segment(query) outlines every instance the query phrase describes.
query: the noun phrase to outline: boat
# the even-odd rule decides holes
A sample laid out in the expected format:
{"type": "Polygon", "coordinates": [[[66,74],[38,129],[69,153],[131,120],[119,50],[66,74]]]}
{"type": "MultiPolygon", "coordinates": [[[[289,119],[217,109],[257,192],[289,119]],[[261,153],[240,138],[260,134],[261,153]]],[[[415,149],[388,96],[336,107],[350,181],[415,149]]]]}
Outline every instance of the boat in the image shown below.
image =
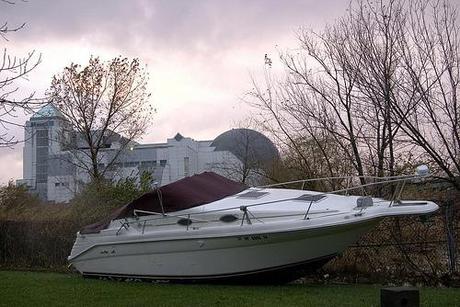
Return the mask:
{"type": "MultiPolygon", "coordinates": [[[[105,220],[85,227],[79,231],[68,260],[73,267],[85,277],[103,277],[162,280],[183,282],[192,281],[229,281],[257,283],[285,283],[296,279],[324,265],[374,227],[385,217],[429,214],[437,210],[438,206],[430,201],[402,201],[398,197],[407,181],[424,177],[420,175],[392,177],[385,179],[385,183],[398,183],[391,200],[348,194],[355,188],[348,188],[329,193],[283,188],[279,186],[248,187],[211,172],[204,172],[155,189],[117,210],[105,220]]],[[[373,182],[359,187],[362,189],[381,182],[373,182]]]]}

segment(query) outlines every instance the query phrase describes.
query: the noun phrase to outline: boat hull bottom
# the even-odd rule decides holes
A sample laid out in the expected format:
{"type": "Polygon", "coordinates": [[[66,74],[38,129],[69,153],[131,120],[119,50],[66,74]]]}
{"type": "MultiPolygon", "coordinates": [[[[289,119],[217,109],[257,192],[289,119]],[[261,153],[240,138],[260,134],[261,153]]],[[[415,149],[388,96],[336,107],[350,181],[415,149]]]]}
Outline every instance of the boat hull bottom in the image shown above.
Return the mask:
{"type": "Polygon", "coordinates": [[[283,284],[291,282],[316,271],[336,256],[335,254],[325,256],[309,260],[304,262],[281,266],[257,271],[243,272],[238,274],[217,276],[182,277],[176,276],[172,277],[164,276],[136,275],[114,274],[82,272],[83,278],[109,278],[125,280],[126,279],[135,279],[145,281],[165,281],[173,283],[208,283],[237,284],[283,284]]]}

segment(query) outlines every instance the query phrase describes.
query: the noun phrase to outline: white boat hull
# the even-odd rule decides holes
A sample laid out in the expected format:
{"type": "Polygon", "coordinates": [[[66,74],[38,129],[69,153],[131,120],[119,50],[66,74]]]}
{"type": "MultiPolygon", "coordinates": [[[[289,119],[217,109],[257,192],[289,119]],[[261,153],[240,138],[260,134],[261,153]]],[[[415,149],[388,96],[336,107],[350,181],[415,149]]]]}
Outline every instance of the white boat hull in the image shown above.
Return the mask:
{"type": "Polygon", "coordinates": [[[438,209],[437,205],[431,202],[419,201],[392,202],[379,199],[362,198],[358,196],[346,196],[299,190],[276,189],[249,190],[258,197],[247,199],[238,194],[210,203],[165,215],[154,214],[112,220],[106,228],[96,232],[79,233],[69,258],[70,263],[82,274],[88,276],[106,276],[176,280],[222,280],[235,279],[239,281],[286,282],[302,276],[310,269],[317,268],[355,242],[385,217],[394,216],[428,214],[438,209]]]}
{"type": "Polygon", "coordinates": [[[350,245],[357,241],[361,235],[373,227],[380,219],[374,219],[369,221],[339,225],[315,229],[303,229],[292,231],[272,233],[246,234],[201,238],[187,238],[171,240],[149,240],[145,238],[141,241],[118,242],[114,244],[109,243],[95,246],[71,261],[73,266],[84,275],[110,276],[178,280],[206,280],[252,276],[256,277],[268,273],[274,273],[275,278],[278,273],[289,273],[287,279],[296,279],[304,273],[305,269],[314,268],[319,264],[323,264],[350,245]]]}

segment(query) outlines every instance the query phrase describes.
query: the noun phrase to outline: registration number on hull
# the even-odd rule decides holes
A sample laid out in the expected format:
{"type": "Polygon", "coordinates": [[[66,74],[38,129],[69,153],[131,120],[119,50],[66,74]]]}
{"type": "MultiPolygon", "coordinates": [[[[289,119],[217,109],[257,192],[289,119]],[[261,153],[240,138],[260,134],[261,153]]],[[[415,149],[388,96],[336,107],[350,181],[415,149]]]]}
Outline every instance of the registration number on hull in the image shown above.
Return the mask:
{"type": "Polygon", "coordinates": [[[265,240],[269,238],[270,237],[266,234],[263,234],[259,235],[251,235],[239,236],[237,237],[238,241],[252,241],[265,240]]]}

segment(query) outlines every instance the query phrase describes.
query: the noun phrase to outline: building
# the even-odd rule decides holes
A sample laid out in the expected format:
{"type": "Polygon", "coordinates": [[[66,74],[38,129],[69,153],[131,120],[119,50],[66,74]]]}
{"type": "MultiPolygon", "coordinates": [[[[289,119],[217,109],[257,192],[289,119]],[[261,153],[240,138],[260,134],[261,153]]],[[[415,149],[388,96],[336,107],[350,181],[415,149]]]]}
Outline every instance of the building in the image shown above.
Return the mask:
{"type": "MultiPolygon", "coordinates": [[[[126,150],[120,151],[120,144],[123,140],[121,136],[108,138],[103,149],[99,166],[104,169],[110,162],[110,168],[104,176],[112,180],[117,180],[129,177],[139,178],[145,171],[152,175],[154,183],[160,186],[203,171],[213,171],[232,179],[249,183],[256,183],[260,178],[260,171],[250,173],[256,168],[260,169],[263,163],[268,163],[279,157],[277,149],[270,140],[260,133],[249,129],[232,129],[220,135],[214,140],[197,141],[189,137],[185,137],[178,133],[172,138],[168,138],[165,143],[144,144],[130,143],[126,150]],[[117,159],[115,163],[111,163],[112,159],[117,152],[117,159]]],[[[25,131],[25,141],[23,151],[23,178],[16,183],[26,185],[31,192],[38,194],[41,199],[53,202],[66,202],[73,198],[85,183],[89,182],[90,178],[87,171],[80,167],[78,161],[85,158],[76,156],[70,149],[63,145],[62,139],[72,137],[63,133],[66,122],[52,104],[48,104],[37,112],[26,122],[25,131]]],[[[84,146],[80,141],[76,141],[77,146],[84,146]]]]}

